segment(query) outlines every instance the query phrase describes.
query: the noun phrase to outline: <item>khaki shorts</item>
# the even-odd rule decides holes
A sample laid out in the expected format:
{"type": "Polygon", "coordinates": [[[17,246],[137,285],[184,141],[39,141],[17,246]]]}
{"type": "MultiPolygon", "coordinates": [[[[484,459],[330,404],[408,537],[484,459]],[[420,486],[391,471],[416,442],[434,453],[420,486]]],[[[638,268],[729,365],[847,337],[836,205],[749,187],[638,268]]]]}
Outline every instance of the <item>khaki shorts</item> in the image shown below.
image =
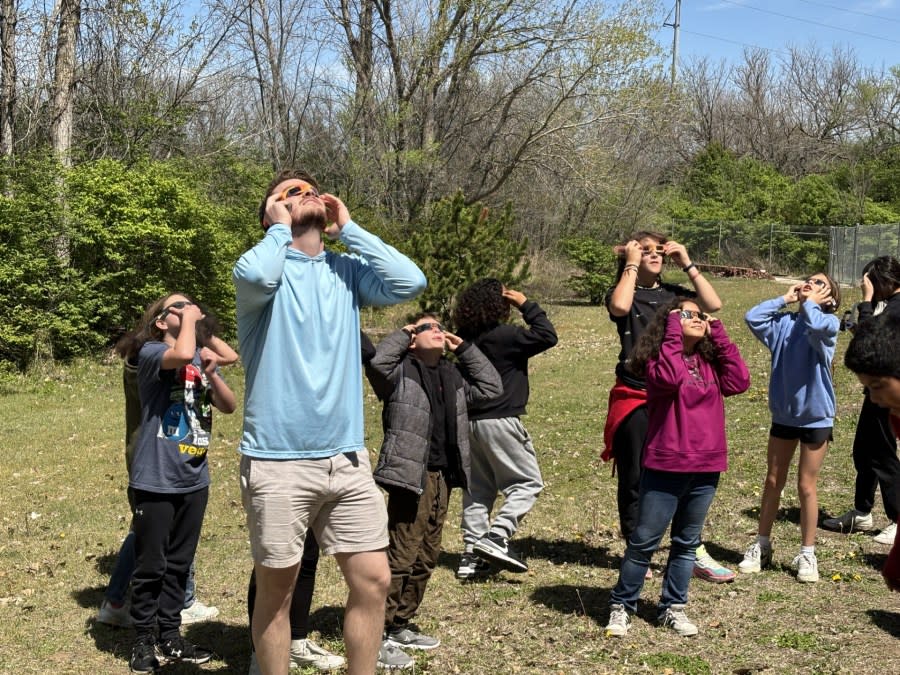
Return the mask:
{"type": "Polygon", "coordinates": [[[290,567],[301,560],[306,530],[311,527],[324,554],[368,552],[385,549],[388,545],[387,516],[384,497],[373,480],[368,453],[363,450],[320,459],[270,460],[241,456],[240,472],[242,502],[247,515],[252,557],[257,564],[274,568],[290,567]]]}

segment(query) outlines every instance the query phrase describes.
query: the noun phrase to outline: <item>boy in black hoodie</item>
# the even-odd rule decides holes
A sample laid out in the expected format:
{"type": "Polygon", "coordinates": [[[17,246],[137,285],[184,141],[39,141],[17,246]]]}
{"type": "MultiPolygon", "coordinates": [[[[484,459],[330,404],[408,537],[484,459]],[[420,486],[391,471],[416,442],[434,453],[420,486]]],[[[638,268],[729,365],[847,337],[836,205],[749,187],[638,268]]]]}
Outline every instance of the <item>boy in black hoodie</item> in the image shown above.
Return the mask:
{"type": "Polygon", "coordinates": [[[508,539],[514,535],[522,518],[530,511],[543,487],[542,478],[530,436],[520,421],[520,416],[525,414],[529,396],[528,359],[554,346],[558,340],[554,327],[540,306],[518,291],[506,288],[498,280],[488,278],[476,282],[459,296],[454,316],[455,325],[460,336],[475,343],[499,372],[503,383],[503,394],[494,400],[476,403],[469,406],[469,435],[472,458],[472,474],[468,493],[464,494],[462,522],[464,550],[457,573],[459,579],[468,579],[485,569],[478,559],[512,572],[527,572],[527,564],[508,546],[508,539]],[[519,309],[528,328],[507,324],[511,306],[519,309]],[[491,523],[490,517],[498,492],[503,493],[505,500],[491,523]]]}

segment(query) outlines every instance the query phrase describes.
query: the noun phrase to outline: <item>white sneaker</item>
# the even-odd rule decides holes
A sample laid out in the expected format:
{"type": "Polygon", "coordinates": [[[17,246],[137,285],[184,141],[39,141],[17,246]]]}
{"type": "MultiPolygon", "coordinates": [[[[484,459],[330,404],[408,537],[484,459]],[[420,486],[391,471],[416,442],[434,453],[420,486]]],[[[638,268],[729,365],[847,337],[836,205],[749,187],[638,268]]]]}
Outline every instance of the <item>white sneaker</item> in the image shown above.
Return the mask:
{"type": "Polygon", "coordinates": [[[611,604],[610,609],[610,614],[608,622],[605,629],[607,635],[612,636],[621,637],[626,635],[631,624],[631,620],[623,604],[611,604]]]}
{"type": "Polygon", "coordinates": [[[186,625],[208,621],[218,616],[220,612],[215,606],[208,606],[199,601],[195,601],[191,606],[182,610],[181,615],[182,625],[186,625]]]}
{"type": "Polygon", "coordinates": [[[311,667],[325,671],[334,670],[345,665],[345,658],[330,652],[309,639],[291,640],[290,656],[291,655],[290,667],[301,669],[311,667]]]}
{"type": "Polygon", "coordinates": [[[757,540],[747,548],[743,559],[738,566],[739,572],[747,574],[760,572],[762,568],[770,566],[772,561],[772,548],[763,549],[757,540]]]}
{"type": "Polygon", "coordinates": [[[825,529],[845,533],[850,533],[854,531],[869,531],[875,528],[871,513],[863,513],[855,509],[850,510],[838,517],[825,519],[822,524],[825,529]]]}
{"type": "Polygon", "coordinates": [[[105,597],[102,602],[96,618],[97,622],[117,627],[127,628],[132,626],[130,614],[130,608],[127,602],[118,607],[114,607],[105,597]]]}
{"type": "Polygon", "coordinates": [[[797,568],[797,580],[804,583],[813,582],[817,582],[819,578],[817,563],[817,559],[815,554],[803,553],[799,553],[791,563],[797,568]]]}
{"type": "Polygon", "coordinates": [[[890,546],[894,544],[897,531],[897,524],[892,522],[882,529],[880,533],[873,538],[873,542],[890,546]]]}

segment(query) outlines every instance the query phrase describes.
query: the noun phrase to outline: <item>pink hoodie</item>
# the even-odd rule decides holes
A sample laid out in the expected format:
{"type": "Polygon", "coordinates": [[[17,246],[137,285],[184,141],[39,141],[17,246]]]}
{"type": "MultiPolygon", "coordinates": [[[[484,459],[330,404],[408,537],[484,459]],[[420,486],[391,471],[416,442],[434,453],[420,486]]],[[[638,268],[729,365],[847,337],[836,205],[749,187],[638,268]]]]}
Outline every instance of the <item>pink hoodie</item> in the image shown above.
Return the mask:
{"type": "Polygon", "coordinates": [[[750,384],[749,371],[736,346],[729,338],[721,321],[712,321],[709,333],[720,362],[714,367],[697,354],[686,356],[683,351],[682,330],[679,314],[669,313],[659,356],[647,363],[647,382],[649,423],[642,464],[645,468],[676,473],[719,472],[727,470],[727,449],[724,410],[724,397],[745,392],[750,384]]]}

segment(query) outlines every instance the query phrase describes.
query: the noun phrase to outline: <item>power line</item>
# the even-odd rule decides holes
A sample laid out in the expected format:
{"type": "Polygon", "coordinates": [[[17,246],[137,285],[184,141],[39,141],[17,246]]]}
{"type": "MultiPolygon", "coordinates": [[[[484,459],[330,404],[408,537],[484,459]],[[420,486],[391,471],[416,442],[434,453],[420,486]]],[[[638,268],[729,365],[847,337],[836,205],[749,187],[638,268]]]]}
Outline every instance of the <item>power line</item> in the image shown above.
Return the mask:
{"type": "Polygon", "coordinates": [[[811,20],[789,15],[774,11],[761,8],[731,0],[718,0],[721,2],[745,9],[750,9],[759,12],[813,25],[866,37],[873,39],[900,45],[900,40],[893,39],[847,28],[844,28],[821,22],[811,20]]]}
{"type": "Polygon", "coordinates": [[[799,2],[815,6],[826,8],[845,13],[872,18],[882,21],[886,21],[896,23],[900,23],[900,20],[868,12],[857,10],[848,9],[838,6],[819,2],[815,2],[812,0],[799,0],[799,2]]]}
{"type": "Polygon", "coordinates": [[[788,52],[773,48],[764,47],[757,45],[728,39],[717,36],[689,30],[682,28],[680,32],[719,41],[736,45],[760,50],[781,55],[788,55],[788,52]]]}

